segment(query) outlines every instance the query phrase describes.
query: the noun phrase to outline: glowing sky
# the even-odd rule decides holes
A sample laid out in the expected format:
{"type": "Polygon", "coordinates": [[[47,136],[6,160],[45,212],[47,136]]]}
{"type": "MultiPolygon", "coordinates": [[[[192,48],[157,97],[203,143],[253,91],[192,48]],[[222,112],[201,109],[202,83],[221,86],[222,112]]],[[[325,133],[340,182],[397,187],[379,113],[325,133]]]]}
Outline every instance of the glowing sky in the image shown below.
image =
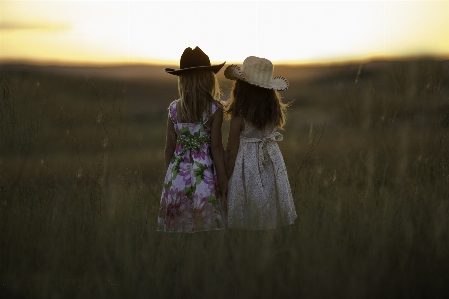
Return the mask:
{"type": "Polygon", "coordinates": [[[77,63],[141,62],[177,63],[184,48],[199,46],[207,53],[213,62],[240,62],[250,55],[268,58],[273,61],[295,61],[300,63],[341,61],[353,59],[366,59],[378,57],[426,54],[449,56],[449,1],[262,1],[116,1],[10,1],[0,0],[0,60],[27,60],[44,62],[77,63]]]}

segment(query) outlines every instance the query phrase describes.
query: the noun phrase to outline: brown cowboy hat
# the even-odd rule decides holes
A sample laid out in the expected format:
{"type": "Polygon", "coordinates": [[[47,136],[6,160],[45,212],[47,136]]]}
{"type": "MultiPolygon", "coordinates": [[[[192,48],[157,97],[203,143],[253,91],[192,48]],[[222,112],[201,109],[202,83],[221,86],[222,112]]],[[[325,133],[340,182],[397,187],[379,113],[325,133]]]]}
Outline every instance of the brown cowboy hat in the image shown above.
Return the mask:
{"type": "Polygon", "coordinates": [[[173,75],[180,75],[186,72],[191,70],[198,69],[210,70],[216,73],[224,66],[225,62],[221,64],[212,66],[210,62],[209,58],[199,47],[195,47],[193,50],[189,47],[184,50],[184,51],[180,59],[180,69],[165,68],[166,72],[173,75]]]}

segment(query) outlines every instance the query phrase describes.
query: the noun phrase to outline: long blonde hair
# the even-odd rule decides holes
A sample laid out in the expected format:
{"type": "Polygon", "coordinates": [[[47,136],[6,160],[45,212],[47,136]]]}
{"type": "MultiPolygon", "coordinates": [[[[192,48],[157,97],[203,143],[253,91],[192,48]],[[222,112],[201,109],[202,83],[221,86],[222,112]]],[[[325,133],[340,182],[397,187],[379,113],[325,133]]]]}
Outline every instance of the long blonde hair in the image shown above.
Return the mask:
{"type": "Polygon", "coordinates": [[[286,121],[286,110],[290,105],[290,103],[284,103],[278,91],[263,88],[250,84],[240,80],[236,80],[232,88],[230,98],[226,106],[225,115],[228,119],[234,116],[241,116],[259,129],[263,129],[268,125],[272,125],[282,129],[286,121]]]}
{"type": "Polygon", "coordinates": [[[179,105],[180,103],[180,109],[181,117],[184,122],[192,123],[201,121],[203,117],[203,112],[206,111],[208,117],[210,116],[212,103],[215,102],[221,105],[220,100],[221,93],[218,81],[214,72],[206,70],[196,69],[198,70],[192,70],[178,76],[178,90],[180,98],[179,105]]]}

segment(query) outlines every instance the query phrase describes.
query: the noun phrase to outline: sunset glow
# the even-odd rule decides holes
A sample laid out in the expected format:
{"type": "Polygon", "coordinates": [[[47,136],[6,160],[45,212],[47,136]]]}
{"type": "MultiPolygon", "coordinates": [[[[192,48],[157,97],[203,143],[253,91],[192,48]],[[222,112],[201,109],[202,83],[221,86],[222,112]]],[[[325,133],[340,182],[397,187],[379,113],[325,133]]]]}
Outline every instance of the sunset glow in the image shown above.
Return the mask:
{"type": "Polygon", "coordinates": [[[240,62],[249,55],[264,57],[279,62],[313,63],[368,59],[376,57],[394,57],[426,54],[449,58],[449,1],[298,1],[292,2],[270,1],[266,2],[218,1],[197,2],[149,1],[1,1],[0,61],[21,60],[48,63],[178,63],[180,55],[185,47],[200,46],[210,57],[213,62],[240,62]]]}

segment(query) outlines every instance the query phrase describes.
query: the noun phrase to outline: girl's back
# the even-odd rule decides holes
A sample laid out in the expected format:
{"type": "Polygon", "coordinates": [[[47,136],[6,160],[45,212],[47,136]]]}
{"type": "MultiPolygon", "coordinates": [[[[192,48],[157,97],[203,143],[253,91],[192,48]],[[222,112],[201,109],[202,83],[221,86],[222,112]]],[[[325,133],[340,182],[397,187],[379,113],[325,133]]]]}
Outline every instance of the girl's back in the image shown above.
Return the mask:
{"type": "Polygon", "coordinates": [[[244,124],[244,129],[241,131],[240,136],[246,138],[259,138],[261,139],[277,131],[277,127],[272,125],[266,126],[265,128],[261,129],[258,128],[247,121],[244,121],[245,125],[244,124]]]}
{"type": "Polygon", "coordinates": [[[227,155],[226,166],[229,178],[228,205],[228,227],[252,230],[273,229],[279,226],[292,224],[297,217],[294,205],[285,165],[282,155],[277,143],[283,139],[277,128],[282,128],[285,122],[285,110],[287,105],[282,103],[277,91],[288,89],[288,80],[280,77],[272,78],[273,66],[269,60],[251,56],[244,60],[242,68],[233,65],[228,67],[225,71],[226,78],[236,81],[231,92],[231,96],[227,111],[227,115],[231,117],[229,137],[226,151],[227,155]]]}
{"type": "Polygon", "coordinates": [[[158,218],[158,230],[169,232],[194,232],[224,229],[225,227],[221,214],[222,193],[227,189],[227,183],[224,165],[221,131],[223,112],[216,98],[219,93],[219,87],[215,74],[224,64],[212,66],[207,55],[198,47],[194,49],[186,48],[181,58],[179,71],[167,67],[166,72],[178,76],[178,88],[180,99],[172,102],[169,107],[167,123],[165,154],[165,161],[167,169],[163,187],[158,218]]]}
{"type": "Polygon", "coordinates": [[[291,224],[296,218],[296,214],[284,161],[277,142],[282,140],[282,136],[274,126],[259,129],[250,123],[245,121],[244,129],[241,131],[238,151],[234,166],[234,170],[229,181],[228,206],[228,226],[232,228],[238,228],[252,230],[273,229],[279,226],[291,224]]]}

